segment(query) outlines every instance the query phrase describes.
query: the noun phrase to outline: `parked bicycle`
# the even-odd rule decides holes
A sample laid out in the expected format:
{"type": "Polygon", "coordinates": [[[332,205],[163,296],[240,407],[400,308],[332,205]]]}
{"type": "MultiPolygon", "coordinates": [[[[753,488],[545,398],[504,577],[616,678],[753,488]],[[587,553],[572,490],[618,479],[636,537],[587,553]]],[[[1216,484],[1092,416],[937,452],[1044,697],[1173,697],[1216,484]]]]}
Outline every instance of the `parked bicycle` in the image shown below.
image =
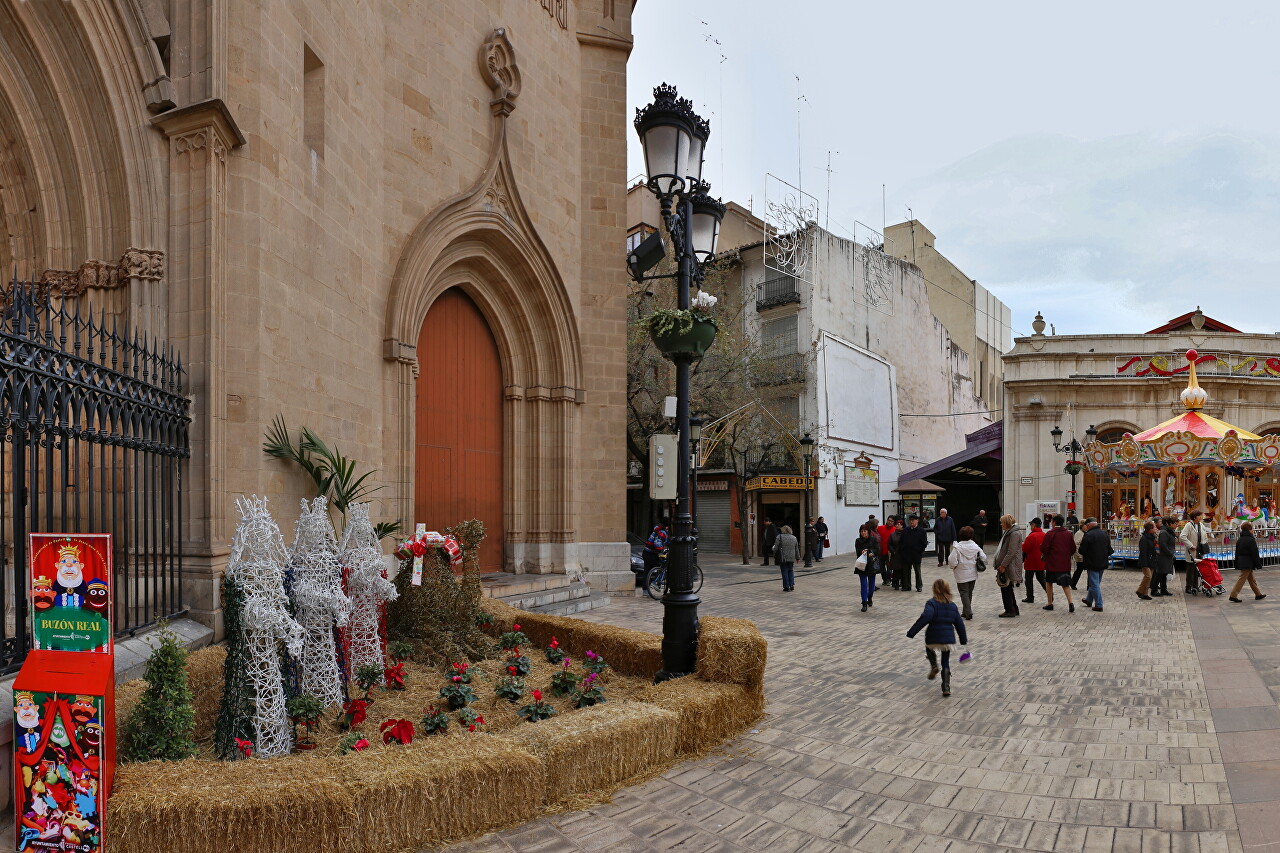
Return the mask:
{"type": "MultiPolygon", "coordinates": [[[[660,600],[665,593],[667,585],[668,552],[664,551],[658,563],[651,567],[646,573],[644,579],[644,588],[647,594],[654,600],[660,600]]],[[[704,582],[704,576],[699,566],[695,563],[693,567],[693,593],[700,592],[704,582]]]]}

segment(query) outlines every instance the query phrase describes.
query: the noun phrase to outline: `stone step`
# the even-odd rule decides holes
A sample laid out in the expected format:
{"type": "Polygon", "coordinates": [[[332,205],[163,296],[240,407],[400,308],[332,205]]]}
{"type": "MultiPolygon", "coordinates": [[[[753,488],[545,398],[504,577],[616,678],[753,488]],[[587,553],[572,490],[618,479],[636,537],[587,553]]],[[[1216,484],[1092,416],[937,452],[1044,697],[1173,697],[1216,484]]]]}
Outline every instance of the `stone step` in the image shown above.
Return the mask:
{"type": "Polygon", "coordinates": [[[591,592],[588,596],[576,597],[569,600],[537,607],[525,608],[533,612],[562,616],[570,616],[607,605],[611,602],[611,597],[608,593],[600,592],[591,592]]]}
{"type": "Polygon", "coordinates": [[[572,581],[569,576],[564,574],[552,574],[536,575],[528,574],[520,575],[502,572],[494,572],[480,575],[485,597],[507,599],[514,596],[569,587],[572,581]]]}
{"type": "Polygon", "coordinates": [[[543,590],[527,592],[521,594],[496,597],[505,603],[520,609],[540,611],[540,608],[587,597],[591,595],[591,588],[585,582],[572,582],[565,586],[543,590]]]}

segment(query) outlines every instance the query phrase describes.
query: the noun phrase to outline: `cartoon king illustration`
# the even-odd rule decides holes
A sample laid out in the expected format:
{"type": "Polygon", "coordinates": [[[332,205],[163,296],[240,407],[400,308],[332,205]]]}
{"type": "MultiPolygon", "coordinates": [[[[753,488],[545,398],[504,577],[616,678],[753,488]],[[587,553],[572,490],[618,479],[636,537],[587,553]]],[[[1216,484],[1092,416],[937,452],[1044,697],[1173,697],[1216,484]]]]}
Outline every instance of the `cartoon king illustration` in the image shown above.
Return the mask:
{"type": "Polygon", "coordinates": [[[15,723],[26,731],[18,737],[19,745],[25,753],[34,753],[39,743],[40,707],[35,703],[33,693],[29,691],[18,691],[15,695],[15,723]]]}
{"type": "Polygon", "coordinates": [[[79,547],[72,544],[60,546],[58,559],[56,563],[58,585],[64,589],[63,593],[57,596],[56,602],[59,607],[81,607],[84,600],[81,589],[84,582],[83,569],[79,547]]]}
{"type": "Polygon", "coordinates": [[[43,611],[53,607],[56,599],[56,594],[53,587],[53,579],[45,576],[34,578],[32,594],[33,604],[36,611],[43,611]]]}
{"type": "Polygon", "coordinates": [[[84,607],[106,618],[109,605],[109,596],[107,584],[97,578],[92,578],[87,585],[84,607]]]}

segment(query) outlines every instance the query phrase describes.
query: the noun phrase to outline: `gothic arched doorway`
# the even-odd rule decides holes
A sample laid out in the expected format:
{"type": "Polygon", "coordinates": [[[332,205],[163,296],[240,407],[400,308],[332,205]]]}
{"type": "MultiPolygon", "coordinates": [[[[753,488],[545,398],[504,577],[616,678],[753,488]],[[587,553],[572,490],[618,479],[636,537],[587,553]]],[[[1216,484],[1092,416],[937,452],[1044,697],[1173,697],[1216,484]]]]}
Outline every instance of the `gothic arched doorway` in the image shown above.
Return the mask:
{"type": "Polygon", "coordinates": [[[470,298],[456,287],[442,293],[427,312],[417,344],[419,376],[416,382],[416,441],[414,489],[414,521],[426,523],[430,530],[439,530],[463,520],[475,518],[485,523],[486,537],[480,551],[480,571],[503,570],[504,507],[503,494],[503,374],[498,346],[484,316],[470,298]]]}

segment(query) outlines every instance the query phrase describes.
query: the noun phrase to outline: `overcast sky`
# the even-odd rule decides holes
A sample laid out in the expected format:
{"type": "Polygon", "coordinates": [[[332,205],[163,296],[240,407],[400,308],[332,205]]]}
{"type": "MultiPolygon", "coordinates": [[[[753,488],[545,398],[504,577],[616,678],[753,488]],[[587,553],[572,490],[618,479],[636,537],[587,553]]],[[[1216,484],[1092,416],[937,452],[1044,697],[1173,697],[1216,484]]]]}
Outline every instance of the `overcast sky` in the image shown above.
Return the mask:
{"type": "MultiPolygon", "coordinates": [[[[1280,317],[1269,307],[1280,290],[1280,49],[1280,3],[1221,0],[1216,4],[1122,0],[1060,4],[984,0],[871,4],[846,0],[640,0],[634,19],[635,47],[628,69],[631,106],[648,104],[654,84],[669,80],[713,122],[705,173],[716,195],[761,209],[768,172],[796,184],[825,204],[831,150],[830,213],[833,231],[853,231],[855,221],[881,229],[883,184],[889,224],[907,219],[907,208],[938,236],[936,248],[1012,307],[1014,335],[1028,334],[1037,309],[1062,333],[1145,331],[1194,308],[1247,331],[1280,332],[1280,317]]],[[[643,163],[633,134],[630,172],[642,174],[643,163]]]]}

